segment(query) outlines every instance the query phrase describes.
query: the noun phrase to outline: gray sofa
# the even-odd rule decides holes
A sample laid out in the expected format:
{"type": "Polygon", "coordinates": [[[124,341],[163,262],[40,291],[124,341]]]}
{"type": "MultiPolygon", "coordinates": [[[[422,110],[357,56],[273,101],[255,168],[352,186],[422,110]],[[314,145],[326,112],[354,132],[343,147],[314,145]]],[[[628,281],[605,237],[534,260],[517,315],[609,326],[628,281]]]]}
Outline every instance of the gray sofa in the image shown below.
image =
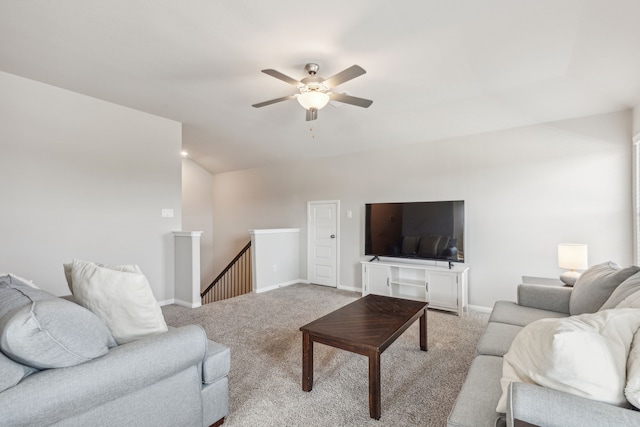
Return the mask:
{"type": "MultiPolygon", "coordinates": [[[[111,342],[102,355],[71,366],[46,369],[36,368],[18,363],[15,356],[3,349],[0,355],[0,425],[5,426],[173,426],[198,426],[221,425],[228,414],[228,385],[227,376],[230,366],[230,353],[227,347],[209,340],[201,326],[189,325],[120,345],[111,342]]],[[[10,320],[19,314],[20,304],[6,307],[19,299],[30,298],[26,308],[34,316],[40,315],[40,328],[47,328],[51,335],[60,333],[54,326],[44,323],[44,316],[37,311],[53,304],[56,309],[52,318],[56,321],[68,320],[69,316],[59,315],[68,311],[89,313],[78,305],[60,298],[50,299],[39,290],[31,290],[15,284],[8,275],[0,279],[0,291],[19,291],[17,295],[3,293],[0,302],[0,316],[1,344],[6,344],[5,336],[12,333],[10,320]]],[[[74,325],[83,333],[84,323],[76,321],[74,325]]],[[[44,353],[55,354],[55,349],[45,349],[44,353]]]]}
{"type": "Polygon", "coordinates": [[[541,426],[640,426],[640,412],[591,400],[532,384],[513,382],[509,387],[509,394],[506,414],[496,413],[496,407],[502,392],[500,381],[502,376],[503,356],[507,353],[514,338],[524,326],[538,319],[553,317],[568,317],[570,312],[570,299],[573,288],[530,284],[523,284],[518,286],[518,302],[497,301],[493,309],[487,327],[477,346],[477,353],[446,423],[450,427],[517,426],[520,421],[541,426]]]}

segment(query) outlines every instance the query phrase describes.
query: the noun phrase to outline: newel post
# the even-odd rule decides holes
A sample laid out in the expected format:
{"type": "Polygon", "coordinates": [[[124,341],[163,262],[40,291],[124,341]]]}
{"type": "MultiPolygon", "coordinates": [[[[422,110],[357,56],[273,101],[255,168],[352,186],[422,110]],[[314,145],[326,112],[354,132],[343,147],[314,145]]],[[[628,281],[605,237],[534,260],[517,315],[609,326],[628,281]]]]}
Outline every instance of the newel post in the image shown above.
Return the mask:
{"type": "Polygon", "coordinates": [[[201,306],[201,302],[200,291],[201,287],[200,280],[200,238],[203,233],[202,231],[174,231],[174,251],[175,273],[175,295],[174,299],[176,304],[192,308],[196,308],[201,306]]]}

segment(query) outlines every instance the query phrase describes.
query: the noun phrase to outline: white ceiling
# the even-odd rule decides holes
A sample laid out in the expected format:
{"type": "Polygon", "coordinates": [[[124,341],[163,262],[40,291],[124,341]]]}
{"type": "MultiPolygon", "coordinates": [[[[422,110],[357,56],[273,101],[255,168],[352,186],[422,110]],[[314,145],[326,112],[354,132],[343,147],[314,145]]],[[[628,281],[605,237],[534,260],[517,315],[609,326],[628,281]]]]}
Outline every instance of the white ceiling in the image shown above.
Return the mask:
{"type": "Polygon", "coordinates": [[[626,109],[640,104],[640,0],[361,0],[310,2],[287,0],[0,0],[0,70],[183,122],[183,146],[194,160],[213,173],[283,162],[433,140],[626,109]],[[369,109],[342,104],[321,109],[318,121],[306,122],[303,108],[294,100],[256,109],[251,104],[294,93],[294,88],[259,71],[270,67],[297,79],[305,77],[303,67],[308,61],[320,64],[319,76],[328,77],[356,63],[368,73],[340,86],[341,91],[375,101],[369,109]]]}

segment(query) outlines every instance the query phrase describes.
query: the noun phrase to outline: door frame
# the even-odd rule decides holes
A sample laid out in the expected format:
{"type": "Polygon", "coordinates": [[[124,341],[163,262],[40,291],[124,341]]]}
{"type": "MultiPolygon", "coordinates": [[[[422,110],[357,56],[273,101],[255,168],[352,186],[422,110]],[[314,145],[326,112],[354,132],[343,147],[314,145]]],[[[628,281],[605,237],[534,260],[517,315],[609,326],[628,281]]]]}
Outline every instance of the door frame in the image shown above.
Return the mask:
{"type": "Polygon", "coordinates": [[[313,205],[324,204],[336,204],[336,216],[335,220],[336,224],[336,250],[335,254],[336,258],[335,267],[336,289],[340,289],[340,244],[341,240],[340,223],[340,200],[323,200],[319,201],[307,201],[307,236],[306,234],[307,241],[307,283],[311,283],[310,278],[312,243],[310,238],[311,218],[311,210],[313,205]]]}

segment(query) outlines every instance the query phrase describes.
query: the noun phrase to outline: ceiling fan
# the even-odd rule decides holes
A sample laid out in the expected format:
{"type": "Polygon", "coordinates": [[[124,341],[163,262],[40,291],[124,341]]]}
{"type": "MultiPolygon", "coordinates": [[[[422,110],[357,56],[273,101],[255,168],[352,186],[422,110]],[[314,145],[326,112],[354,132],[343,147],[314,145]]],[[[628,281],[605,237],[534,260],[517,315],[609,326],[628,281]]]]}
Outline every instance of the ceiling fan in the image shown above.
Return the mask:
{"type": "Polygon", "coordinates": [[[352,66],[327,79],[321,78],[316,75],[319,69],[318,64],[312,63],[308,63],[304,69],[310,75],[299,81],[275,70],[271,69],[262,70],[262,72],[290,84],[298,89],[299,93],[270,100],[252,105],[253,107],[258,108],[284,101],[292,99],[297,99],[300,104],[306,109],[306,121],[316,120],[318,116],[318,110],[324,107],[331,100],[361,107],[368,108],[374,101],[357,97],[332,91],[336,86],[362,75],[366,73],[364,69],[357,65],[352,66]]]}

